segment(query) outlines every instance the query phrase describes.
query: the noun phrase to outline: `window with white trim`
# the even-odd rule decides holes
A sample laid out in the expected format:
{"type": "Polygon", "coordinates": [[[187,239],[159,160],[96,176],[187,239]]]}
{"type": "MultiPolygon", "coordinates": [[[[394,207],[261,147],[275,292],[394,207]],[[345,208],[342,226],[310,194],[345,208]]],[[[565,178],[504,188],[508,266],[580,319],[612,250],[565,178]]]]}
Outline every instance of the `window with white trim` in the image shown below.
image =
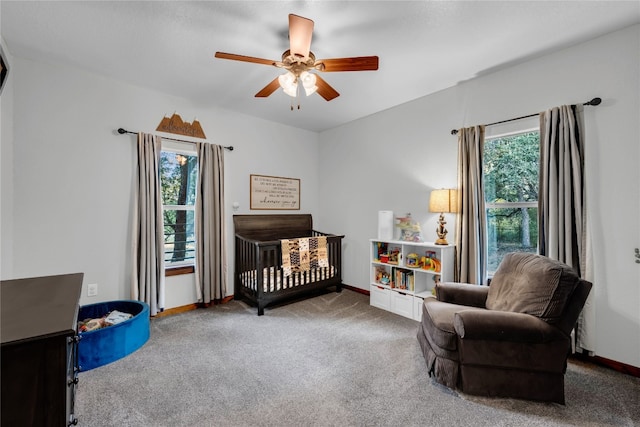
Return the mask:
{"type": "Polygon", "coordinates": [[[195,265],[195,210],[196,188],[198,173],[198,161],[195,149],[191,144],[168,143],[163,141],[160,163],[161,189],[162,193],[164,230],[165,268],[195,265]]]}
{"type": "Polygon", "coordinates": [[[538,198],[540,145],[538,128],[526,131],[485,138],[483,154],[483,166],[488,248],[487,273],[491,278],[505,254],[511,252],[537,252],[538,230],[538,198]]]}

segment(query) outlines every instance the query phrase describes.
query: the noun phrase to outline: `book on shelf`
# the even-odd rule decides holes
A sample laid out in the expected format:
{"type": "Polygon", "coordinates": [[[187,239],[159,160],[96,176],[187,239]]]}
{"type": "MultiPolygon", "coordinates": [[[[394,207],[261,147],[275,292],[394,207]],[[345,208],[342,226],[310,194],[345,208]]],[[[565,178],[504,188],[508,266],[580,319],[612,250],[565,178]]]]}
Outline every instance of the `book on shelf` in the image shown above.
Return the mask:
{"type": "Polygon", "coordinates": [[[416,290],[415,289],[415,277],[413,271],[399,268],[395,269],[395,278],[394,287],[400,289],[412,291],[416,290]]]}

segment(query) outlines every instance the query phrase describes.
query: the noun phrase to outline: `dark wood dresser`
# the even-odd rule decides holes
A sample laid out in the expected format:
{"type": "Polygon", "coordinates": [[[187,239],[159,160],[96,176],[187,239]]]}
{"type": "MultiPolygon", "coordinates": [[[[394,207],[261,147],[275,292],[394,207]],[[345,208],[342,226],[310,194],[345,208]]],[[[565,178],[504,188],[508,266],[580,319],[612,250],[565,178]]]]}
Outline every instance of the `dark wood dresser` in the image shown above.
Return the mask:
{"type": "Polygon", "coordinates": [[[0,281],[1,309],[0,313],[1,365],[1,426],[65,426],[77,424],[74,409],[75,392],[77,384],[76,354],[77,342],[77,320],[83,273],[0,281]]]}

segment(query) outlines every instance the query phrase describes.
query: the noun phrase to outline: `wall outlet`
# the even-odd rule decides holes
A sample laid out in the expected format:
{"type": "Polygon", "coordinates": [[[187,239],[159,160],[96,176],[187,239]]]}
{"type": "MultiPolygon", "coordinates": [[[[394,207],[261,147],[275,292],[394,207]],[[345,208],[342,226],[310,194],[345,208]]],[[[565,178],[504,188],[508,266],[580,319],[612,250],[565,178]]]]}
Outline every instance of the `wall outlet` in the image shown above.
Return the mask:
{"type": "Polygon", "coordinates": [[[88,284],[87,289],[87,295],[88,297],[97,296],[98,292],[98,284],[88,284]]]}

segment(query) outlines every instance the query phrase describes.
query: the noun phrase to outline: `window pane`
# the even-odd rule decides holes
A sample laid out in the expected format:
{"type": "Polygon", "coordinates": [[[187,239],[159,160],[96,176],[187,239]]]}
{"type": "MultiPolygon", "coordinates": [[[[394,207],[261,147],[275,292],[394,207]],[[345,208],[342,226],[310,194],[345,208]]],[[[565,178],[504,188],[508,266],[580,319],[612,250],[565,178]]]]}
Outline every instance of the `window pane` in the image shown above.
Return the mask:
{"type": "Polygon", "coordinates": [[[162,151],[160,168],[161,186],[164,209],[164,226],[165,262],[167,266],[176,265],[192,265],[194,261],[195,249],[194,210],[198,170],[197,165],[197,156],[166,151],[162,151]]]}
{"type": "Polygon", "coordinates": [[[164,205],[195,205],[196,186],[198,170],[197,165],[197,156],[188,155],[170,152],[166,151],[162,151],[160,169],[163,200],[164,205]]]}
{"type": "Polygon", "coordinates": [[[530,202],[538,200],[539,152],[539,132],[536,131],[489,140],[485,141],[483,156],[483,165],[485,192],[485,199],[486,203],[497,202],[530,202]]]}
{"type": "Polygon", "coordinates": [[[487,209],[488,251],[488,255],[487,270],[489,274],[494,273],[497,269],[505,254],[511,252],[526,252],[537,253],[538,229],[537,207],[531,207],[529,208],[495,208],[487,209]]]}
{"type": "Polygon", "coordinates": [[[192,210],[164,210],[164,223],[165,263],[168,265],[174,263],[189,264],[193,264],[195,253],[195,233],[194,220],[195,212],[192,210]]]}

